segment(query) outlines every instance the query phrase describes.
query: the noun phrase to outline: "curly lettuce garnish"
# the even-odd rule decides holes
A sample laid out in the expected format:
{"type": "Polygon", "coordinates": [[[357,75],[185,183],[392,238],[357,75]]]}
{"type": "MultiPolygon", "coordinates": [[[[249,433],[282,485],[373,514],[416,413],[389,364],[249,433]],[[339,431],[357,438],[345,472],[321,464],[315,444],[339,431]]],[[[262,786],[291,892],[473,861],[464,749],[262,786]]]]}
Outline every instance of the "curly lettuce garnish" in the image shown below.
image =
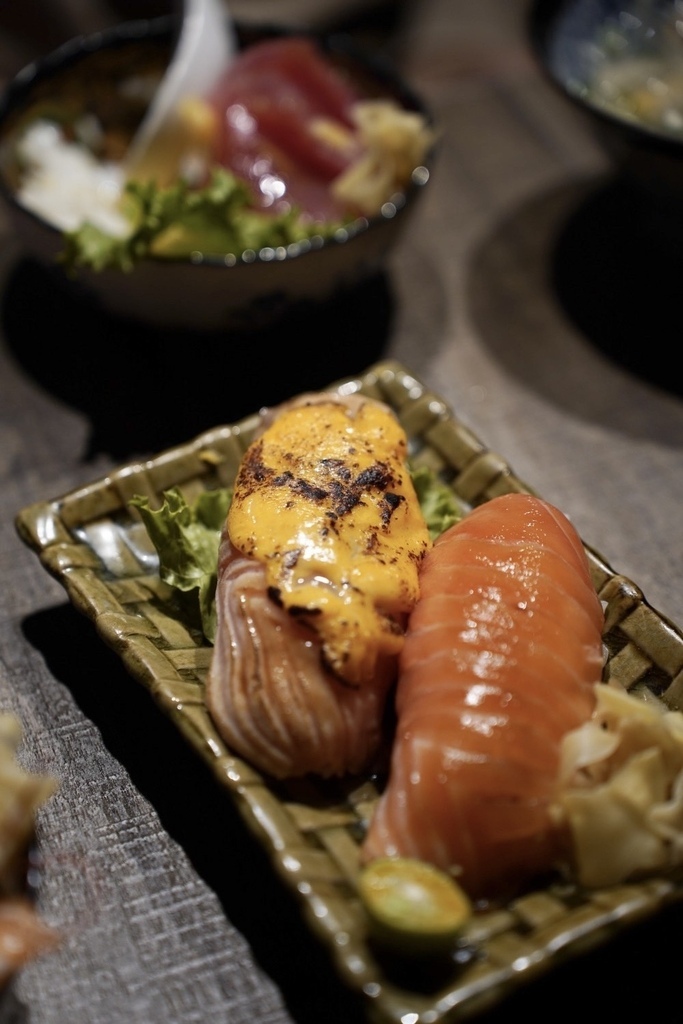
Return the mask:
{"type": "Polygon", "coordinates": [[[150,538],[159,556],[159,575],[163,581],[183,592],[195,591],[203,630],[207,640],[213,644],[216,630],[215,593],[216,586],[218,554],[221,532],[232,497],[232,489],[222,488],[201,493],[194,503],[188,504],[178,487],[165,491],[163,504],[157,509],[151,509],[148,497],[135,496],[129,503],[138,509],[150,538]]]}
{"type": "Polygon", "coordinates": [[[223,168],[218,167],[213,170],[208,184],[199,190],[182,181],[166,187],[159,187],[153,182],[127,182],[121,200],[121,210],[130,222],[132,231],[126,237],[114,237],[95,225],[87,222],[76,230],[64,233],[64,248],[59,260],[70,272],[84,266],[97,271],[113,268],[129,272],[144,258],[170,259],[189,258],[194,251],[204,254],[240,254],[247,250],[286,246],[314,236],[330,237],[340,226],[340,222],[306,222],[296,209],[277,215],[252,208],[253,198],[248,185],[223,168]]]}
{"type": "Polygon", "coordinates": [[[433,470],[426,466],[411,467],[411,476],[431,538],[434,540],[447,529],[463,518],[466,508],[448,485],[441,480],[433,470]]]}
{"type": "MultiPolygon", "coordinates": [[[[162,505],[156,509],[151,508],[148,497],[135,496],[129,503],[139,510],[143,523],[159,557],[159,574],[162,580],[171,586],[190,595],[194,592],[205,638],[210,643],[214,643],[216,628],[215,592],[216,587],[218,554],[222,529],[226,519],[233,492],[231,488],[223,488],[202,492],[193,504],[188,503],[178,487],[164,492],[162,505]]],[[[411,475],[432,540],[464,515],[466,509],[449,486],[441,481],[435,472],[426,466],[411,467],[411,475]]]]}

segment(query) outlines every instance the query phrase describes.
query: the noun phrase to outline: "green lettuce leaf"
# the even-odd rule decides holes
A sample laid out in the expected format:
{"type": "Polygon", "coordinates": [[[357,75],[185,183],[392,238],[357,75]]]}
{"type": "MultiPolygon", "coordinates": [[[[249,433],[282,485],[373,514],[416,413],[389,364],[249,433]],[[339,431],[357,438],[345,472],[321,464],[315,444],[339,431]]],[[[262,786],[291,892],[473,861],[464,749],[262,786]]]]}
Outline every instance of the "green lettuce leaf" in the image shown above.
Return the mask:
{"type": "Polygon", "coordinates": [[[113,268],[129,272],[144,258],[169,259],[187,258],[194,252],[222,255],[230,253],[237,255],[249,249],[285,246],[316,235],[331,236],[341,222],[315,223],[303,221],[296,209],[277,215],[252,208],[252,195],[247,184],[219,166],[213,169],[209,182],[204,188],[196,189],[181,181],[166,187],[159,187],[153,182],[128,182],[122,198],[122,210],[132,224],[130,234],[124,238],[112,237],[88,222],[76,230],[64,233],[64,248],[58,259],[68,272],[85,266],[98,271],[113,268]]]}
{"type": "Polygon", "coordinates": [[[451,526],[462,519],[467,510],[465,505],[448,485],[439,479],[438,475],[430,468],[426,466],[411,467],[411,476],[432,541],[451,526]]]}
{"type": "Polygon", "coordinates": [[[232,489],[219,489],[202,492],[193,504],[188,504],[178,487],[165,491],[163,504],[157,509],[152,509],[147,497],[135,496],[129,503],[139,510],[144,525],[159,557],[159,575],[163,581],[183,592],[196,592],[197,607],[205,636],[212,644],[215,637],[216,625],[215,596],[218,556],[221,532],[232,497],[232,489]]]}

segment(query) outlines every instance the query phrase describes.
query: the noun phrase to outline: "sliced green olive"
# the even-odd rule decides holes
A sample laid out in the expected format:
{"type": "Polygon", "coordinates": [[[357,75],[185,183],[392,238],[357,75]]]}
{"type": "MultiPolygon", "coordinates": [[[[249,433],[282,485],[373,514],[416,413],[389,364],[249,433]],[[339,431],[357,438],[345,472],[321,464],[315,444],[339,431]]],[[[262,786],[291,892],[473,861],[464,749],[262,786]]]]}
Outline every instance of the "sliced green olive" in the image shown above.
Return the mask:
{"type": "Polygon", "coordinates": [[[428,863],[416,859],[403,857],[382,857],[371,862],[362,869],[359,878],[359,892],[370,921],[372,933],[377,940],[402,952],[413,953],[445,951],[452,946],[474,910],[467,895],[452,877],[428,863]]]}

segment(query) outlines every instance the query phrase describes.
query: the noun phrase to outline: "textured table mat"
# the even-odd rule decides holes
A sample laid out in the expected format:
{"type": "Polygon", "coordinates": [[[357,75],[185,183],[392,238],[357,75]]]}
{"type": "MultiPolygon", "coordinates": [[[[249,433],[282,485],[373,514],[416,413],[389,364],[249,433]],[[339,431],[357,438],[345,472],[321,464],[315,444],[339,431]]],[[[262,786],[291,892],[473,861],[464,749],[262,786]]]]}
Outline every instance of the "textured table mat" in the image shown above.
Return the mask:
{"type": "MultiPolygon", "coordinates": [[[[322,386],[388,356],[411,368],[454,407],[461,418],[531,486],[569,513],[583,537],[640,587],[653,605],[676,622],[683,622],[683,408],[680,386],[668,368],[667,337],[681,328],[677,305],[651,285],[647,320],[642,276],[657,254],[650,238],[636,238],[597,142],[543,80],[527,53],[521,0],[431,0],[402,6],[403,33],[390,42],[406,73],[432,104],[444,133],[431,189],[386,275],[360,290],[355,301],[305,319],[299,327],[316,341],[312,358],[303,363],[300,346],[284,353],[275,336],[263,340],[279,355],[255,376],[248,349],[194,340],[181,363],[166,361],[167,340],[93,319],[57,292],[21,255],[0,218],[0,706],[17,712],[26,730],[20,757],[27,768],[55,773],[61,785],[39,816],[42,910],[66,931],[63,948],[26,969],[7,996],[5,1017],[38,1024],[253,1024],[362,1024],[365,1015],[336,973],[222,789],[194,753],[16,535],[13,519],[21,508],[75,488],[138,456],[146,456],[306,387],[322,386]],[[616,280],[605,271],[615,259],[625,276],[616,280]]],[[[570,1015],[591,1011],[676,1022],[678,946],[671,939],[683,918],[673,907],[481,1015],[487,1024],[522,1014],[533,1020],[560,1006],[570,1015]]],[[[46,42],[0,12],[0,74],[46,42]]],[[[87,15],[111,13],[93,3],[87,15]]]]}

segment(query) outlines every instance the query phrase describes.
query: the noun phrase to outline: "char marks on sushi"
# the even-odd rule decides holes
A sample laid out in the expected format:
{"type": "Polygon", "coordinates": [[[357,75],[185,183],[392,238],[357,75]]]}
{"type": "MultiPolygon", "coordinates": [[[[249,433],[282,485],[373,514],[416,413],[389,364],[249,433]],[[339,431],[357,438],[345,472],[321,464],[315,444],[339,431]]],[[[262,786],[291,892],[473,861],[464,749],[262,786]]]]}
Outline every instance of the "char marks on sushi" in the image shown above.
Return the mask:
{"type": "Polygon", "coordinates": [[[221,543],[216,596],[217,632],[207,686],[207,705],[219,731],[231,748],[258,768],[280,779],[314,773],[325,777],[359,771],[368,766],[381,741],[386,697],[395,679],[408,616],[417,599],[419,563],[432,543],[407,466],[407,437],[395,416],[384,404],[363,396],[306,395],[268,414],[263,433],[252,442],[241,463],[221,543]]]}

